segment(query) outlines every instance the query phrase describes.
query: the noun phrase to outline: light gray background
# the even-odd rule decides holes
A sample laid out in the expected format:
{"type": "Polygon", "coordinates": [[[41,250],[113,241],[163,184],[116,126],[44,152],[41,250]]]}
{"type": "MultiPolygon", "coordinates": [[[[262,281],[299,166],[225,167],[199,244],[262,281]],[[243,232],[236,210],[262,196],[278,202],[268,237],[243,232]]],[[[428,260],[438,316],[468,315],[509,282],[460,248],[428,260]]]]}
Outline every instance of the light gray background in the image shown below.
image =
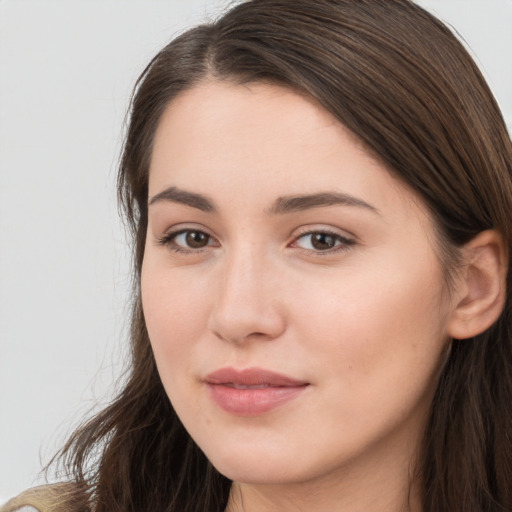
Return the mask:
{"type": "MultiPolygon", "coordinates": [[[[135,79],[155,52],[180,30],[221,12],[226,0],[0,0],[0,483],[0,502],[37,482],[41,460],[46,461],[83,413],[104,397],[119,371],[125,350],[127,319],[125,301],[129,284],[128,256],[123,231],[117,216],[114,185],[125,111],[135,79]]],[[[424,0],[420,2],[452,24],[464,37],[484,70],[512,128],[512,0],[424,0]]]]}

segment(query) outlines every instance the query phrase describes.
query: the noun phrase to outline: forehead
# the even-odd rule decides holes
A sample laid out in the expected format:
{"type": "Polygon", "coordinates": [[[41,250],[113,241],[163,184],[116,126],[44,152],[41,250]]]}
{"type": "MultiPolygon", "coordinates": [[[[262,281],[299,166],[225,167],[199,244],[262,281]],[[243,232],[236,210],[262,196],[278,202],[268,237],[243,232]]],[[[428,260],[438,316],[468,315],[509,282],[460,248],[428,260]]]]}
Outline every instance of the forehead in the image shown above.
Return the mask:
{"type": "Polygon", "coordinates": [[[420,210],[424,209],[418,198],[366,149],[362,143],[331,114],[312,99],[282,86],[265,84],[236,85],[217,82],[205,82],[181,94],[167,106],[156,132],[150,169],[150,197],[170,185],[211,196],[230,197],[231,205],[238,200],[243,204],[249,199],[264,209],[276,196],[332,191],[359,196],[379,209],[387,205],[400,203],[409,209],[411,201],[420,210]]]}

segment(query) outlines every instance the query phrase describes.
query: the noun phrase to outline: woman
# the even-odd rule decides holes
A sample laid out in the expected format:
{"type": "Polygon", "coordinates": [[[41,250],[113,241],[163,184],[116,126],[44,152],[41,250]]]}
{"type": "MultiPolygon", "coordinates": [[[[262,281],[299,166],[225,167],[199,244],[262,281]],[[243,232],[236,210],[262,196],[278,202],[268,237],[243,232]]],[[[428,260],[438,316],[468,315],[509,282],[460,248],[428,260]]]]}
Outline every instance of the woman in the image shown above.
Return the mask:
{"type": "Polygon", "coordinates": [[[498,107],[475,64],[447,28],[416,5],[406,0],[254,0],[238,5],[213,24],[197,27],[174,40],[155,57],[138,81],[119,176],[120,198],[133,230],[135,245],[135,286],[132,333],[132,368],[119,398],[75,433],[61,454],[71,485],[43,491],[49,510],[140,511],[257,511],[266,510],[462,512],[511,510],[512,349],[508,270],[512,236],[512,146],[498,107]]]}

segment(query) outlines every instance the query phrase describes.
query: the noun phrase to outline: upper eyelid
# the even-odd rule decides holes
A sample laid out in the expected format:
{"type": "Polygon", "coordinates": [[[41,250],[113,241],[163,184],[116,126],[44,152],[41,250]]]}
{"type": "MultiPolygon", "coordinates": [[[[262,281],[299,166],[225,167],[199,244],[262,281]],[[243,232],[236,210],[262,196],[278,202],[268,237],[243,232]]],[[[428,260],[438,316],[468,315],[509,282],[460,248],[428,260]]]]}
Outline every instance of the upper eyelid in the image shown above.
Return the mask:
{"type": "Polygon", "coordinates": [[[184,233],[191,232],[197,232],[205,234],[212,239],[217,240],[217,238],[208,230],[203,228],[187,227],[182,228],[172,229],[166,230],[163,236],[169,238],[178,236],[184,233]]]}
{"type": "Polygon", "coordinates": [[[189,223],[178,223],[166,228],[163,232],[162,236],[167,236],[176,235],[184,232],[191,231],[195,231],[202,232],[212,237],[213,238],[217,238],[213,235],[211,230],[201,225],[196,224],[192,223],[188,224],[189,223]]]}
{"type": "Polygon", "coordinates": [[[353,240],[353,237],[351,237],[338,233],[334,231],[324,230],[310,230],[312,231],[307,231],[303,233],[301,233],[295,236],[294,239],[295,240],[311,235],[316,234],[323,234],[331,236],[335,238],[341,239],[344,240],[353,240]]]}
{"type": "MultiPolygon", "coordinates": [[[[326,233],[345,238],[356,239],[357,237],[349,232],[338,228],[302,226],[301,227],[293,229],[289,236],[289,238],[302,236],[314,233],[326,233]]],[[[179,224],[170,227],[164,230],[163,235],[175,235],[189,231],[196,231],[203,232],[214,238],[218,238],[214,235],[213,235],[211,230],[203,226],[188,225],[184,223],[183,227],[179,224]]]]}
{"type": "Polygon", "coordinates": [[[345,239],[353,241],[358,241],[358,237],[350,232],[349,231],[334,227],[326,227],[311,225],[306,225],[295,229],[289,237],[296,239],[309,234],[318,233],[325,233],[345,239]]]}
{"type": "MultiPolygon", "coordinates": [[[[320,226],[316,227],[310,225],[306,225],[293,229],[288,238],[295,239],[309,234],[318,233],[326,233],[335,236],[356,241],[358,237],[347,231],[334,227],[324,227],[320,226]]],[[[195,231],[202,232],[213,238],[218,240],[217,236],[213,234],[211,230],[201,225],[187,225],[187,223],[173,225],[164,230],[160,238],[171,236],[175,236],[184,232],[191,231],[195,231]]]]}

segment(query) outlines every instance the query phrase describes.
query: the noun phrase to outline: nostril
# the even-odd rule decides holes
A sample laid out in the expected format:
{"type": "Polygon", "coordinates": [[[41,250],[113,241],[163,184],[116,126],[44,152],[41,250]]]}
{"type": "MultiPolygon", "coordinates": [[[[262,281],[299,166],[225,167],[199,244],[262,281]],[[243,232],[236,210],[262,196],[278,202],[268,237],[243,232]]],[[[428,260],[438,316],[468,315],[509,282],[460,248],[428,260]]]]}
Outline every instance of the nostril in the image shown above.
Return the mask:
{"type": "Polygon", "coordinates": [[[226,342],[238,344],[251,341],[252,340],[257,341],[261,341],[270,340],[274,337],[269,334],[262,332],[253,332],[246,335],[238,336],[222,334],[222,333],[214,329],[214,335],[219,339],[226,342]]]}

